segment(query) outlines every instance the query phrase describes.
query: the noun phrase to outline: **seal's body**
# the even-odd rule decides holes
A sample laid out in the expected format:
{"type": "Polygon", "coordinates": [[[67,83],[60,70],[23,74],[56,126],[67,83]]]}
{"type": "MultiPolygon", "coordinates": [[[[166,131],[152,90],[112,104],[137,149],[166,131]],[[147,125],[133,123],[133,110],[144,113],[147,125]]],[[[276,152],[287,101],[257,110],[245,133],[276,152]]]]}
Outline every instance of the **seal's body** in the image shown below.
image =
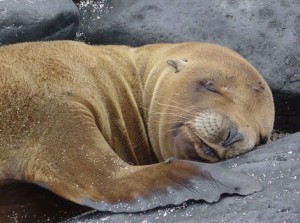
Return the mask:
{"type": "Polygon", "coordinates": [[[216,45],[195,43],[169,44],[158,44],[135,48],[123,46],[91,46],[81,43],[69,41],[24,43],[0,48],[0,181],[19,180],[38,184],[71,201],[101,210],[118,211],[140,211],[172,203],[177,204],[189,199],[203,199],[209,202],[218,200],[221,193],[231,193],[248,194],[260,190],[260,186],[246,177],[208,164],[181,160],[181,159],[213,162],[247,152],[255,146],[268,141],[273,126],[274,116],[274,106],[270,89],[264,80],[251,65],[240,56],[230,50],[216,45]],[[217,188],[209,186],[207,182],[217,184],[217,188]],[[180,160],[168,159],[172,157],[180,160]]]}

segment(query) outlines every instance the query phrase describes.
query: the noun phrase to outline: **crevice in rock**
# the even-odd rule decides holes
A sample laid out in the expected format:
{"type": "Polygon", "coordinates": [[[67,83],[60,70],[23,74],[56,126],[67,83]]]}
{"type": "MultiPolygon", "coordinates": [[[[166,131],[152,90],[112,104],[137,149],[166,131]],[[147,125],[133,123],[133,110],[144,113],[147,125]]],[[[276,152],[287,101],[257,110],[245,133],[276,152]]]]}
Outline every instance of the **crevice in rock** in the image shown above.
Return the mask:
{"type": "Polygon", "coordinates": [[[273,91],[274,100],[275,106],[275,122],[274,129],[279,132],[286,133],[292,133],[299,132],[300,130],[300,94],[297,94],[289,92],[285,92],[273,91]]]}

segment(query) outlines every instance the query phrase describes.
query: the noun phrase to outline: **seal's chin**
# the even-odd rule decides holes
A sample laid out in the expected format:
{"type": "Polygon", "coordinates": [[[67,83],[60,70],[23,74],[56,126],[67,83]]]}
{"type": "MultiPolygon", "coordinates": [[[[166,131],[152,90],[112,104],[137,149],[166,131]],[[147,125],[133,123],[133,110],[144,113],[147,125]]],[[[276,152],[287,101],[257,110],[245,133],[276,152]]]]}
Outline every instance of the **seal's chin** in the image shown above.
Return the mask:
{"type": "Polygon", "coordinates": [[[197,140],[197,145],[196,143],[194,147],[201,161],[216,162],[220,160],[220,157],[218,157],[218,153],[217,153],[209,146],[196,134],[195,134],[193,130],[191,130],[191,135],[192,133],[197,140]]]}
{"type": "Polygon", "coordinates": [[[218,158],[216,153],[214,152],[212,148],[207,145],[204,141],[197,136],[195,137],[197,137],[199,141],[201,141],[202,148],[201,148],[205,155],[206,154],[208,156],[212,157],[216,157],[218,158]]]}
{"type": "Polygon", "coordinates": [[[220,160],[220,156],[219,158],[218,155],[214,150],[214,149],[209,146],[196,134],[195,129],[188,125],[183,124],[181,127],[176,129],[176,132],[173,131],[173,135],[175,155],[176,158],[183,159],[198,161],[211,162],[216,162],[220,160]]]}

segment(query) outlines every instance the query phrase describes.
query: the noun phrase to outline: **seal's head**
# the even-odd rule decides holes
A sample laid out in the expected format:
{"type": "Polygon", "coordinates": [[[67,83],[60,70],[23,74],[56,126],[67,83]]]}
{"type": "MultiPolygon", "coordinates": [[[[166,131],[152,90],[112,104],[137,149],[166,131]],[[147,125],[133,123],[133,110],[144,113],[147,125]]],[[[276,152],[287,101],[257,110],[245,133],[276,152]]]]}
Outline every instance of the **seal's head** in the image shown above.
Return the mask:
{"type": "Polygon", "coordinates": [[[149,135],[156,154],[159,160],[165,160],[171,157],[212,162],[232,157],[249,151],[258,145],[268,143],[274,122],[274,105],[271,91],[265,80],[248,62],[235,52],[220,46],[209,44],[190,44],[179,50],[175,57],[168,60],[162,73],[163,77],[157,80],[149,111],[149,135]]]}

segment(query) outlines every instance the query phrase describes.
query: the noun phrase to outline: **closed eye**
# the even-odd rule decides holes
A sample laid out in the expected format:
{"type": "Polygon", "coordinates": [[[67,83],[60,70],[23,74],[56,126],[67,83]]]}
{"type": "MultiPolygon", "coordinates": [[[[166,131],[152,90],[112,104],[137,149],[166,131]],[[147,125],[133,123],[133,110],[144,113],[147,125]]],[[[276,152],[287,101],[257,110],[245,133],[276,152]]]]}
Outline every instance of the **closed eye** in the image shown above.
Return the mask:
{"type": "Polygon", "coordinates": [[[213,81],[211,80],[207,80],[205,81],[200,81],[198,82],[197,91],[201,92],[205,91],[209,91],[211,92],[220,94],[220,93],[215,86],[213,81]]]}

